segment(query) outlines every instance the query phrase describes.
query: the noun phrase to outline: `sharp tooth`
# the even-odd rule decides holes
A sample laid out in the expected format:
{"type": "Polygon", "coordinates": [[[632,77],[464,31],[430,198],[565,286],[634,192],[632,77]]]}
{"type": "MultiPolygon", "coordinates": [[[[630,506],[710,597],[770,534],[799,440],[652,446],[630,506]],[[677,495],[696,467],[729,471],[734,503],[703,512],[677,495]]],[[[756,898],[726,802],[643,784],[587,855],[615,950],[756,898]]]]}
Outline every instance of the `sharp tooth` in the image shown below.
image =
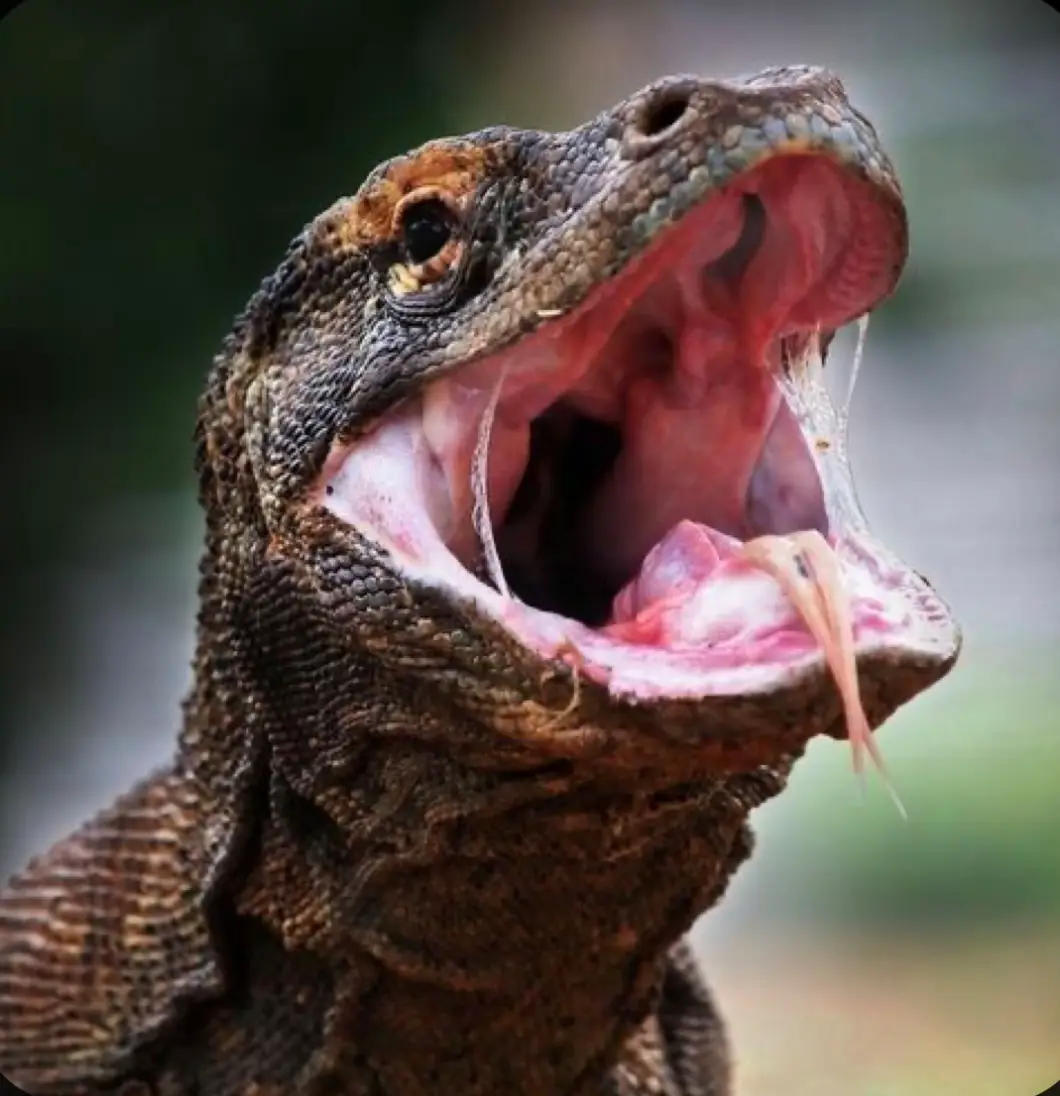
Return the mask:
{"type": "Polygon", "coordinates": [[[741,553],[747,560],[772,576],[790,599],[812,635],[822,647],[842,700],[855,771],[861,776],[863,770],[863,752],[867,752],[883,779],[900,812],[905,816],[905,810],[889,779],[861,701],[855,654],[852,617],[839,562],[832,548],[820,533],[808,530],[785,537],[766,536],[747,542],[741,553]]]}

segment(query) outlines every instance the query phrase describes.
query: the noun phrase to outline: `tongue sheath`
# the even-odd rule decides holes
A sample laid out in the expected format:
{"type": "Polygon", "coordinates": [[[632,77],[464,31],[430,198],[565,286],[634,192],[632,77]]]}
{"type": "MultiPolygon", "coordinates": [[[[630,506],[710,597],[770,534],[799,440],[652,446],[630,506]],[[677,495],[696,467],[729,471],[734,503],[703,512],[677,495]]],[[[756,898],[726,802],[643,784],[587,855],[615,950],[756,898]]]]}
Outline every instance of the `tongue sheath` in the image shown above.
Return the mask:
{"type": "Polygon", "coordinates": [[[855,770],[860,776],[863,772],[863,753],[867,753],[880,773],[889,793],[904,817],[905,810],[889,779],[861,701],[855,656],[852,617],[838,561],[833,550],[821,534],[815,531],[805,531],[786,536],[764,536],[746,543],[740,551],[744,558],[773,577],[790,600],[823,650],[841,696],[855,770]]]}

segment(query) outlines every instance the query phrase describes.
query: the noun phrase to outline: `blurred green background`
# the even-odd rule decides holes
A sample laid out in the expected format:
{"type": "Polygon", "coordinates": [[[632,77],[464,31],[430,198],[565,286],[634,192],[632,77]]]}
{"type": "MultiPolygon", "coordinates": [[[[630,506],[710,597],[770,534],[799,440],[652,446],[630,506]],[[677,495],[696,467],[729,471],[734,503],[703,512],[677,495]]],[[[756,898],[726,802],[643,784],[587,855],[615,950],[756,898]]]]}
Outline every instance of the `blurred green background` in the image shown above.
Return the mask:
{"type": "Polygon", "coordinates": [[[169,752],[188,675],[199,528],[193,493],[190,438],[197,390],[228,323],[307,219],[352,189],[376,161],[430,137],[495,122],[565,128],[669,70],[732,76],[775,63],[816,62],[836,69],[891,148],[907,191],[914,247],[901,292],[874,318],[854,411],[854,456],[863,503],[878,532],[950,598],[967,630],[966,654],[949,680],[893,719],[880,740],[911,818],[903,823],[875,782],[862,794],[839,743],[816,743],[785,796],[758,815],[759,851],[720,910],[696,931],[734,1025],[742,1094],[1036,1093],[1060,1076],[1060,296],[1060,16],[1038,0],[877,0],[876,4],[559,0],[507,5],[414,0],[389,5],[342,0],[232,0],[169,5],[30,0],[0,24],[0,472],[5,510],[0,548],[0,874],[7,873],[169,752]]]}

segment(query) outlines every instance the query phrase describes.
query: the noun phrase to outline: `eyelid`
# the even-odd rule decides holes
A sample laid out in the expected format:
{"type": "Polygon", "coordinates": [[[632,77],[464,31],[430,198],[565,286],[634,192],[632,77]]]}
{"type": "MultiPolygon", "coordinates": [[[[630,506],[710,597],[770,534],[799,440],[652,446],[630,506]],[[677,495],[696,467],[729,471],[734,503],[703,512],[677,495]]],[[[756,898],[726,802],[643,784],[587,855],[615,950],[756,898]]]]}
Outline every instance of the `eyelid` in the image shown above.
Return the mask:
{"type": "Polygon", "coordinates": [[[405,195],[395,204],[391,221],[391,234],[395,240],[401,235],[403,218],[410,207],[431,200],[436,201],[445,206],[452,214],[457,225],[462,222],[463,216],[463,203],[457,201],[451,193],[435,185],[428,185],[419,187],[405,195]]]}

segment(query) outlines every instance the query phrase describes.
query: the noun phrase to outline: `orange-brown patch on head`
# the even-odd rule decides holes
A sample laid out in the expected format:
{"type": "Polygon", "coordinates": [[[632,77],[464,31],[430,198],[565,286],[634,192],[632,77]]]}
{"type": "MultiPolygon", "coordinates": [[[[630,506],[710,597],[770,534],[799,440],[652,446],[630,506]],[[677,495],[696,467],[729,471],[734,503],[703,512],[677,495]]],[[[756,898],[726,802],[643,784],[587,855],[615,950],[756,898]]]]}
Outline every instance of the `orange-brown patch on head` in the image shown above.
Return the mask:
{"type": "Polygon", "coordinates": [[[344,242],[354,247],[376,244],[391,239],[397,228],[397,214],[406,197],[418,191],[445,197],[454,208],[463,209],[488,171],[490,156],[484,147],[466,143],[432,142],[414,154],[393,161],[383,175],[356,197],[345,212],[343,231],[344,242]]]}

